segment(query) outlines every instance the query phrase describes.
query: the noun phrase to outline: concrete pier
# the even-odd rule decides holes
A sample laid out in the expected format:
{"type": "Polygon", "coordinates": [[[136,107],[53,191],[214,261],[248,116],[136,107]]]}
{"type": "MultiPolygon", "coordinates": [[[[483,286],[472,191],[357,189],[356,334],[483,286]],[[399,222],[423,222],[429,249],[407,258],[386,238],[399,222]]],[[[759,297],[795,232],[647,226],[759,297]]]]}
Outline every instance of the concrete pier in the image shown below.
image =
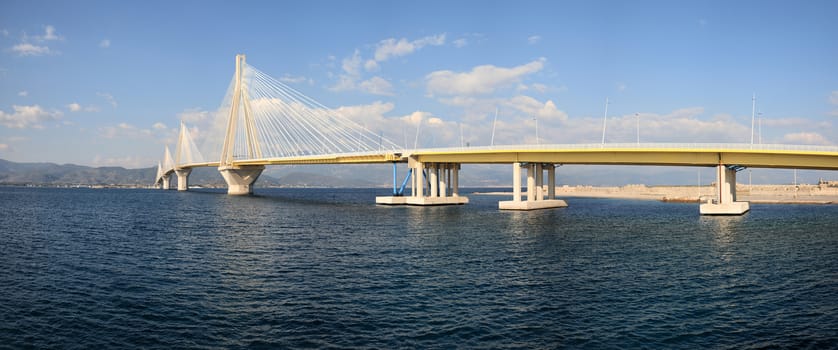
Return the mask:
{"type": "Polygon", "coordinates": [[[408,165],[412,170],[411,185],[411,192],[409,196],[382,196],[376,197],[376,204],[391,205],[415,205],[419,206],[440,205],[459,205],[469,203],[468,198],[459,195],[459,174],[460,164],[454,163],[422,163],[410,157],[408,165]]]}
{"type": "Polygon", "coordinates": [[[717,165],[716,197],[715,201],[700,204],[700,215],[742,215],[749,210],[749,202],[739,201],[736,200],[736,170],[723,164],[717,165]]]}
{"type": "Polygon", "coordinates": [[[188,191],[188,178],[192,170],[191,168],[185,168],[183,169],[175,169],[175,173],[177,177],[177,191],[188,191]]]}
{"type": "Polygon", "coordinates": [[[161,182],[163,191],[164,190],[170,190],[171,188],[171,174],[166,175],[162,176],[162,180],[161,182]]]}
{"type": "Polygon", "coordinates": [[[223,167],[219,167],[219,171],[226,182],[228,186],[228,195],[248,195],[253,193],[253,184],[261,174],[265,167],[260,165],[260,166],[223,167]]]}
{"type": "Polygon", "coordinates": [[[567,207],[567,202],[555,198],[555,164],[530,163],[525,165],[527,170],[527,189],[526,200],[522,200],[521,179],[521,175],[522,163],[516,161],[513,165],[513,199],[510,201],[503,201],[499,202],[499,210],[532,210],[567,207]],[[548,170],[547,198],[544,198],[544,181],[543,170],[548,170]]]}

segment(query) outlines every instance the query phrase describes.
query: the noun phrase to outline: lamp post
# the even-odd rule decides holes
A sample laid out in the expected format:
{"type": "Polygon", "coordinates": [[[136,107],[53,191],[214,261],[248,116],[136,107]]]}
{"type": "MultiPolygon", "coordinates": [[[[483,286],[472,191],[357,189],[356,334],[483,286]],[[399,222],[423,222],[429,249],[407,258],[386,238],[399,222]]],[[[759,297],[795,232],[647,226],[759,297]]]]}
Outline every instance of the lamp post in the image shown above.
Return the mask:
{"type": "Polygon", "coordinates": [[[755,144],[754,143],[754,110],[756,110],[757,104],[757,95],[755,92],[754,95],[751,99],[751,145],[755,144]]]}
{"type": "Polygon", "coordinates": [[[636,118],[637,132],[637,143],[639,146],[640,137],[639,120],[639,113],[635,113],[636,118]]]}
{"type": "Polygon", "coordinates": [[[607,97],[606,99],[605,104],[605,111],[603,120],[602,135],[602,139],[601,144],[604,145],[605,143],[606,128],[607,122],[607,114],[609,101],[607,97]]]}
{"type": "Polygon", "coordinates": [[[761,133],[761,120],[762,112],[759,112],[758,115],[758,140],[759,144],[762,144],[761,133]]]}

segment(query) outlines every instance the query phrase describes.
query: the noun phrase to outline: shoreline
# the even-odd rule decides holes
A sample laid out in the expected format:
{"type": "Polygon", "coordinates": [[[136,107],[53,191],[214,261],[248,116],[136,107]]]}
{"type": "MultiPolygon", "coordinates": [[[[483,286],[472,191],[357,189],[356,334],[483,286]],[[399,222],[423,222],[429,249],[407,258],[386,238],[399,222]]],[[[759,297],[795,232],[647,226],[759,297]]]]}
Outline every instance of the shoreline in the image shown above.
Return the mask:
{"type": "MultiPolygon", "coordinates": [[[[714,198],[715,186],[648,186],[642,185],[610,186],[573,186],[565,185],[556,187],[556,194],[557,198],[570,197],[607,198],[645,200],[656,200],[666,202],[699,203],[714,198]]],[[[746,201],[757,204],[838,204],[838,187],[830,187],[822,185],[747,185],[737,184],[737,196],[739,201],[746,201]]],[[[489,192],[474,192],[473,195],[513,196],[511,191],[491,191],[489,192]]]]}

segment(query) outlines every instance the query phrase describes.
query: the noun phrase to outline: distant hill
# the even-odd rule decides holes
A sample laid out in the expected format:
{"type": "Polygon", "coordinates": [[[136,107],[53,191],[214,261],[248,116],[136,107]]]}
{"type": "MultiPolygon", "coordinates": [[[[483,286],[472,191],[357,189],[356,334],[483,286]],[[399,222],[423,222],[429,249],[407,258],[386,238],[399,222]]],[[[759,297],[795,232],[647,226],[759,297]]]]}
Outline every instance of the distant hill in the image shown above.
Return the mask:
{"type": "MultiPolygon", "coordinates": [[[[144,187],[151,186],[155,179],[157,168],[153,167],[136,169],[128,169],[121,167],[92,167],[69,164],[41,163],[18,163],[0,159],[0,185],[75,186],[119,186],[144,187]]],[[[287,167],[286,171],[278,171],[273,174],[263,173],[257,182],[256,187],[374,187],[388,183],[367,180],[362,174],[358,177],[347,177],[339,176],[344,174],[324,174],[313,168],[308,168],[309,171],[301,171],[293,167],[287,167]]],[[[216,168],[194,168],[189,178],[190,185],[196,185],[212,187],[224,187],[226,184],[216,168]]],[[[172,186],[176,185],[176,176],[172,175],[172,186]]]]}
{"type": "Polygon", "coordinates": [[[0,160],[0,183],[4,184],[19,185],[33,184],[38,185],[147,185],[152,183],[156,172],[156,168],[132,169],[127,169],[120,167],[101,167],[97,168],[68,164],[62,165],[51,163],[17,163],[4,160],[0,160]]]}
{"type": "MultiPolygon", "coordinates": [[[[146,187],[152,185],[157,171],[156,167],[129,169],[121,167],[91,167],[68,164],[61,165],[52,163],[18,163],[0,159],[0,185],[71,186],[75,185],[96,186],[125,186],[146,187]]],[[[389,163],[368,165],[296,165],[268,166],[256,183],[256,187],[321,187],[354,188],[387,187],[392,186],[392,167],[389,163]]],[[[712,168],[702,168],[703,175],[698,175],[699,168],[679,167],[605,166],[564,166],[557,169],[557,183],[572,185],[621,186],[629,184],[668,185],[695,185],[699,177],[705,186],[716,180],[712,168]]],[[[511,183],[511,167],[507,165],[463,165],[459,182],[462,187],[509,187],[511,183]]],[[[753,173],[753,184],[781,184],[792,183],[794,176],[792,169],[755,169],[753,173]]],[[[225,183],[216,168],[195,168],[189,178],[190,184],[211,187],[226,187],[225,183]]],[[[799,171],[797,183],[817,183],[819,178],[834,179],[836,171],[799,171]]],[[[398,184],[402,182],[407,170],[405,164],[397,164],[398,184]]],[[[739,183],[748,183],[751,173],[742,171],[737,179],[739,183]]],[[[176,186],[176,176],[172,176],[172,186],[176,186]]]]}

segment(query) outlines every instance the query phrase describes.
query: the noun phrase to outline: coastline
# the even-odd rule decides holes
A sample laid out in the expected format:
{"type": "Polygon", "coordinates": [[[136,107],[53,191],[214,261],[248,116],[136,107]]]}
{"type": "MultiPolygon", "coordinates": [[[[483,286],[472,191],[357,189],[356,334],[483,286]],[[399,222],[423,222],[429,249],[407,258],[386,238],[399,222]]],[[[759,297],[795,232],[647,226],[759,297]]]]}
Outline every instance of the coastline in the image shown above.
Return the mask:
{"type": "MultiPolygon", "coordinates": [[[[648,186],[644,185],[608,186],[573,186],[566,185],[556,187],[556,194],[557,198],[569,197],[612,198],[646,200],[656,200],[668,202],[681,202],[698,203],[715,197],[715,186],[648,186]]],[[[823,185],[750,185],[737,184],[737,194],[738,200],[761,204],[838,204],[838,187],[831,187],[823,185]]],[[[475,192],[476,195],[512,196],[512,192],[499,191],[497,192],[475,192]]]]}

